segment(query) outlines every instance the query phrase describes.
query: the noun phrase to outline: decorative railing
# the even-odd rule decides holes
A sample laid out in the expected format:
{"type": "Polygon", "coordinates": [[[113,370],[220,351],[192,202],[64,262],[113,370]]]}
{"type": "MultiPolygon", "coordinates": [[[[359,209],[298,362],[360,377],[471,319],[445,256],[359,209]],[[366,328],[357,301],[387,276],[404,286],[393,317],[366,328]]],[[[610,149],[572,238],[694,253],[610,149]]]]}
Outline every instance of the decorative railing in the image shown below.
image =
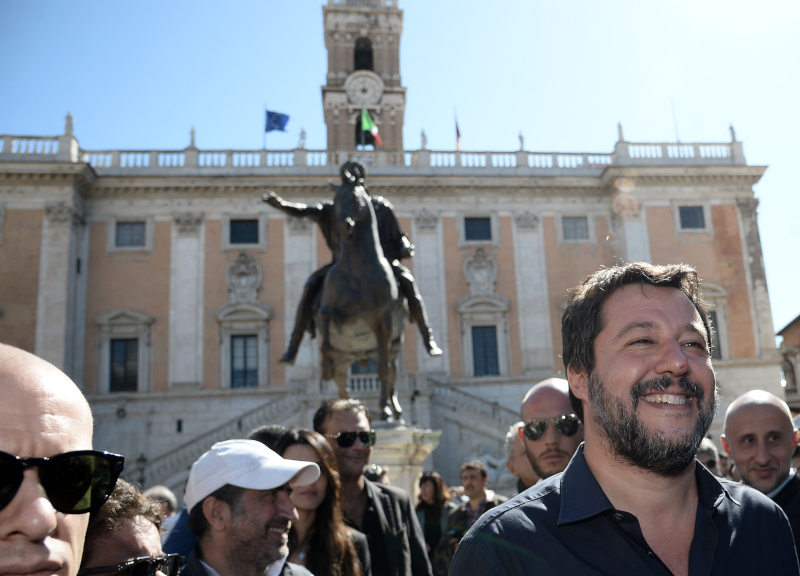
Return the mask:
{"type": "Polygon", "coordinates": [[[347,379],[347,388],[352,393],[360,393],[381,391],[380,381],[377,374],[363,374],[361,375],[349,375],[347,379]]]}
{"type": "Polygon", "coordinates": [[[264,424],[280,424],[294,415],[301,402],[301,394],[289,394],[273,397],[270,401],[171,450],[167,453],[148,461],[144,470],[144,475],[149,485],[165,481],[182,470],[188,469],[194,462],[216,442],[237,438],[241,438],[254,428],[264,424]]]}
{"type": "Polygon", "coordinates": [[[463,391],[429,377],[428,381],[431,387],[433,398],[440,403],[458,410],[466,410],[475,415],[482,416],[494,422],[500,431],[504,431],[520,420],[519,414],[502,406],[495,402],[491,402],[480,397],[463,391]]]}

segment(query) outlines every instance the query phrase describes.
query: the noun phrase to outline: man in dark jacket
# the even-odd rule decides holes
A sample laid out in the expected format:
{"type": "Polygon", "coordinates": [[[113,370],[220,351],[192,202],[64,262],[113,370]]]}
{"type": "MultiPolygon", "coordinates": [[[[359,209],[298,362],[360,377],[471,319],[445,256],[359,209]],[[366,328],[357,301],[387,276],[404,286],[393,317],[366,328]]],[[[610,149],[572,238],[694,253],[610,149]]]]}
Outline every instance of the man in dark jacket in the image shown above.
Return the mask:
{"type": "Polygon", "coordinates": [[[314,415],[314,429],[327,438],[336,454],[342,488],[342,498],[346,522],[352,527],[364,533],[367,537],[372,565],[372,576],[431,576],[431,569],[425,546],[424,537],[408,494],[400,488],[371,482],[364,477],[363,471],[368,462],[375,439],[375,433],[370,428],[371,414],[357,399],[327,401],[314,415]]]}
{"type": "Polygon", "coordinates": [[[305,568],[285,562],[288,555],[288,534],[291,522],[297,518],[297,512],[290,498],[291,487],[295,484],[303,485],[315,482],[320,475],[318,464],[297,461],[285,460],[261,443],[253,440],[230,440],[216,444],[192,466],[185,493],[184,499],[189,515],[188,527],[198,540],[187,561],[183,576],[310,576],[305,568]]]}

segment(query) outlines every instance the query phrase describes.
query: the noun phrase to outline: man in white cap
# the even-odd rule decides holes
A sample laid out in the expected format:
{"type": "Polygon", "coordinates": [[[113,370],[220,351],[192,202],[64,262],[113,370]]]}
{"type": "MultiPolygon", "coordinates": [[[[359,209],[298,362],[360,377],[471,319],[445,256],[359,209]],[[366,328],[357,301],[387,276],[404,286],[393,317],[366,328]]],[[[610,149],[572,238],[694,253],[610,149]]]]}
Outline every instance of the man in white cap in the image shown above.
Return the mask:
{"type": "Polygon", "coordinates": [[[288,534],[291,522],[297,518],[297,512],[290,498],[292,486],[312,484],[318,479],[320,472],[317,464],[298,461],[285,460],[257,440],[230,440],[216,444],[196,461],[192,467],[185,491],[184,499],[189,515],[188,529],[199,539],[187,562],[183,576],[310,576],[305,568],[286,562],[288,551],[288,534]]]}

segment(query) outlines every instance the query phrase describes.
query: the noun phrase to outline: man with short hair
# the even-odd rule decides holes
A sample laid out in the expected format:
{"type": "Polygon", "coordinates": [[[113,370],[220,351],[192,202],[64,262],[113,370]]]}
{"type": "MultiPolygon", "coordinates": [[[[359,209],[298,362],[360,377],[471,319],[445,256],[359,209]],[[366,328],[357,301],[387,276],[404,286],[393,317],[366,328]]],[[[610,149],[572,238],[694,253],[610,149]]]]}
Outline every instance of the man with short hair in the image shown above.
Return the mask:
{"type": "Polygon", "coordinates": [[[583,432],[579,417],[575,414],[570,402],[568,381],[562,379],[551,378],[540,382],[532,387],[523,398],[521,409],[521,415],[524,423],[523,436],[527,455],[533,469],[540,478],[545,479],[564,470],[583,439],[583,432]]]}
{"type": "Polygon", "coordinates": [[[800,574],[789,522],[781,509],[761,493],[714,477],[694,456],[713,419],[717,403],[715,377],[710,358],[710,323],[696,271],[687,265],[658,266],[636,263],[600,269],[572,291],[562,318],[562,353],[574,412],[584,421],[585,441],[564,471],[538,483],[535,487],[485,514],[462,540],[451,569],[451,576],[480,575],[632,574],[675,575],[800,574]]]}
{"type": "Polygon", "coordinates": [[[186,487],[184,499],[189,515],[189,528],[199,541],[187,560],[184,576],[294,576],[311,574],[304,568],[287,562],[288,550],[288,534],[292,521],[297,519],[297,512],[290,498],[292,486],[311,484],[320,477],[318,464],[284,459],[258,441],[252,440],[230,440],[215,444],[193,464],[186,487]]]}
{"type": "Polygon", "coordinates": [[[517,493],[520,493],[534,485],[540,478],[533,469],[528,458],[521,431],[524,425],[524,422],[517,422],[511,426],[507,433],[504,446],[507,460],[506,465],[507,469],[513,476],[517,477],[517,493]]]}
{"type": "Polygon", "coordinates": [[[19,349],[0,344],[0,459],[3,483],[0,487],[0,574],[19,574],[42,573],[75,576],[79,568],[90,511],[100,507],[112,491],[123,464],[123,457],[92,451],[92,415],[84,396],[66,375],[49,363],[19,349]]]}
{"type": "Polygon", "coordinates": [[[431,576],[431,568],[426,549],[423,534],[409,496],[404,490],[393,486],[374,483],[366,479],[363,472],[369,460],[375,440],[375,432],[371,428],[371,414],[358,399],[340,399],[325,402],[316,413],[313,420],[314,430],[326,437],[336,455],[342,487],[342,501],[346,521],[348,525],[364,533],[368,538],[373,576],[431,576]]]}
{"type": "Polygon", "coordinates": [[[708,438],[704,438],[701,443],[696,455],[696,459],[708,469],[713,474],[720,477],[718,464],[719,458],[718,451],[712,440],[708,438]]]}
{"type": "Polygon", "coordinates": [[[792,458],[798,442],[798,431],[795,427],[789,407],[783,400],[768,392],[754,389],[742,395],[731,403],[725,415],[724,432],[721,438],[724,447],[736,465],[743,483],[766,495],[779,505],[789,518],[795,541],[796,549],[800,550],[800,481],[792,464],[792,458]]]}

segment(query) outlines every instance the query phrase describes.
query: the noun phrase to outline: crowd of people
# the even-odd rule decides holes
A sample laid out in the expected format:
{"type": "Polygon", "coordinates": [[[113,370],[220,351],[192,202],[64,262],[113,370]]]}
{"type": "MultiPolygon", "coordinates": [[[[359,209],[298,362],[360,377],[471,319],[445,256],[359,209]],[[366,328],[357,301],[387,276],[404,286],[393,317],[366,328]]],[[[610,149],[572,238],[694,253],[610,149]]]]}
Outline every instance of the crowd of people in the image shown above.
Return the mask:
{"type": "Polygon", "coordinates": [[[734,399],[725,413],[722,452],[706,435],[719,403],[709,351],[710,326],[695,270],[683,265],[658,267],[639,263],[600,270],[572,292],[561,322],[566,379],[549,378],[533,386],[520,401],[520,420],[509,429],[505,441],[508,471],[517,478],[517,494],[501,495],[490,489],[486,466],[478,460],[461,464],[460,486],[449,488],[439,473],[426,470],[419,479],[418,501],[391,483],[390,470],[369,462],[376,437],[370,412],[358,399],[326,401],[314,415],[312,429],[263,426],[243,438],[215,443],[192,465],[183,495],[183,508],[168,488],[157,486],[144,491],[120,478],[125,461],[121,456],[92,450],[92,412],[78,388],[58,369],[31,354],[0,344],[0,552],[0,574],[171,576],[454,576],[528,574],[800,574],[796,549],[800,532],[800,480],[793,465],[799,435],[785,401],[758,389],[734,399]]]}

